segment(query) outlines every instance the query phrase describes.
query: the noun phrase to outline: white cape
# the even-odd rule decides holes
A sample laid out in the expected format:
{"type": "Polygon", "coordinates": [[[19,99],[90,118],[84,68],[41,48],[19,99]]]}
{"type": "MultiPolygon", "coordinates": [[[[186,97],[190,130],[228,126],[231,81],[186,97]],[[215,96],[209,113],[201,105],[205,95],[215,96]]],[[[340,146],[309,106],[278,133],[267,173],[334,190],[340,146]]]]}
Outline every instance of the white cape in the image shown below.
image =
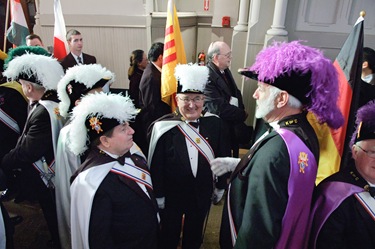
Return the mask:
{"type": "MultiPolygon", "coordinates": [[[[89,224],[93,200],[96,192],[103,180],[112,168],[119,162],[114,161],[103,165],[93,167],[83,171],[76,178],[70,187],[71,199],[71,215],[70,219],[71,223],[71,240],[73,249],[89,249],[89,224]]],[[[131,154],[136,154],[145,158],[144,154],[141,151],[135,142],[130,150],[131,154]]]]}

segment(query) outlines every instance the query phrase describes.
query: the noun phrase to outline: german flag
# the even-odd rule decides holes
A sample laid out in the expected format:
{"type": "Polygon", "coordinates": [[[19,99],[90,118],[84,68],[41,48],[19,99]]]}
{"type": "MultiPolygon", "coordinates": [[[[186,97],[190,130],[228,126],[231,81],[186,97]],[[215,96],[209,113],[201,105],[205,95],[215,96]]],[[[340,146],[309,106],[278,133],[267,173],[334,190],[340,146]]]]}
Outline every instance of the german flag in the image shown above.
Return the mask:
{"type": "Polygon", "coordinates": [[[172,111],[174,111],[176,107],[175,96],[177,89],[177,84],[176,80],[174,76],[174,71],[177,64],[186,64],[186,58],[184,46],[182,38],[177,14],[174,2],[173,0],[168,0],[167,19],[166,24],[164,44],[163,62],[162,71],[162,79],[161,92],[162,100],[166,103],[171,106],[172,111]]]}
{"type": "Polygon", "coordinates": [[[344,122],[343,126],[336,130],[330,128],[326,125],[319,125],[315,117],[310,113],[309,120],[318,136],[320,148],[320,156],[317,180],[318,183],[328,176],[338,171],[342,166],[347,164],[347,160],[349,160],[349,143],[351,135],[354,131],[355,114],[358,107],[361,82],[361,75],[363,43],[364,37],[363,31],[364,23],[364,13],[361,14],[335,60],[334,65],[337,71],[339,84],[340,93],[338,101],[338,106],[344,117],[344,122]]]}

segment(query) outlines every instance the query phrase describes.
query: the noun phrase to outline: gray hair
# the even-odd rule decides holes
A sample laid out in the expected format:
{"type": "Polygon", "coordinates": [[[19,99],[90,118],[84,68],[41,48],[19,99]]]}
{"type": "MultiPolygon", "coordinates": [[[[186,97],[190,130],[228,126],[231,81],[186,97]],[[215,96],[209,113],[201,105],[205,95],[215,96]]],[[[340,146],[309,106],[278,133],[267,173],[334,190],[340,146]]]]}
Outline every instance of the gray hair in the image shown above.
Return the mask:
{"type": "Polygon", "coordinates": [[[219,43],[220,42],[216,41],[210,44],[208,49],[207,56],[209,62],[212,61],[212,57],[213,58],[215,54],[220,54],[220,48],[219,43]]]}
{"type": "MultiPolygon", "coordinates": [[[[302,103],[295,97],[292,95],[288,93],[289,96],[287,104],[290,107],[300,109],[303,107],[302,103]]],[[[280,94],[282,91],[282,90],[278,88],[273,86],[274,87],[270,87],[269,91],[270,95],[271,98],[275,99],[279,93],[280,94]]],[[[272,86],[271,84],[270,86],[272,86]]]]}

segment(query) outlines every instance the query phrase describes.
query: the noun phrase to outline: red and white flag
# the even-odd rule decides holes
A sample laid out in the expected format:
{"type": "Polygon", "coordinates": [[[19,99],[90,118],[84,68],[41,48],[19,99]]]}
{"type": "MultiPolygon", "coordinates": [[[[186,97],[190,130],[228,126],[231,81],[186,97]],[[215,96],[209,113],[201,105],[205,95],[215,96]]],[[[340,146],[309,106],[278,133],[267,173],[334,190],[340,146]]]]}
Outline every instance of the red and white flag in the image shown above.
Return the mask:
{"type": "Polygon", "coordinates": [[[58,59],[59,60],[63,59],[67,54],[68,52],[68,45],[66,39],[66,30],[65,23],[60,2],[60,0],[54,0],[54,15],[55,19],[54,28],[54,57],[58,59]]]}

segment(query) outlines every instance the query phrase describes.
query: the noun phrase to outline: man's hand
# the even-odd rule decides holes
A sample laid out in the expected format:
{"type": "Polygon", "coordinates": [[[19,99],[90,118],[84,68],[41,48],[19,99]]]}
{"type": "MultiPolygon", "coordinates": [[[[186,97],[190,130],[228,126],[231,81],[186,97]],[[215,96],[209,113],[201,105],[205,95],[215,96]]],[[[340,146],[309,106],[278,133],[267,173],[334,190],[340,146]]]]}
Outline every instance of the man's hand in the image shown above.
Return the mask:
{"type": "Polygon", "coordinates": [[[213,194],[212,201],[214,205],[217,205],[219,203],[223,196],[225,191],[225,189],[221,189],[215,188],[213,194]]]}
{"type": "Polygon", "coordinates": [[[224,157],[226,158],[216,158],[210,161],[211,169],[216,176],[220,176],[228,172],[229,172],[233,171],[240,161],[240,159],[238,158],[224,157]]]}

